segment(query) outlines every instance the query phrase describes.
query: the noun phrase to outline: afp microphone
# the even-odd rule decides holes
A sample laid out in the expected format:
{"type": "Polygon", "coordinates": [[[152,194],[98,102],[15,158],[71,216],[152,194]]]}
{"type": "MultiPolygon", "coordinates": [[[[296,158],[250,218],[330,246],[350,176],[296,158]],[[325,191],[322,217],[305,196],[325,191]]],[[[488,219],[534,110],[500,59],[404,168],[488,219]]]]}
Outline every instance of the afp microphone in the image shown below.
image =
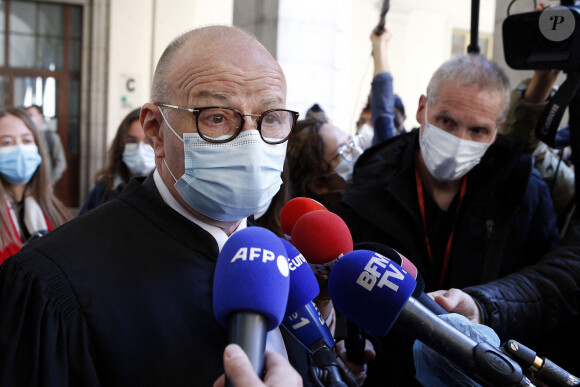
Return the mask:
{"type": "Polygon", "coordinates": [[[486,343],[478,343],[445,322],[411,296],[416,284],[416,280],[402,268],[391,260],[379,254],[366,250],[357,250],[343,256],[335,265],[330,275],[328,284],[331,297],[336,308],[359,326],[367,331],[379,336],[385,336],[395,321],[398,327],[439,353],[462,369],[468,376],[485,385],[494,386],[517,386],[525,380],[521,368],[514,361],[497,349],[486,343]]]}
{"type": "Polygon", "coordinates": [[[289,289],[289,269],[286,251],[280,239],[269,230],[259,227],[248,227],[233,234],[224,245],[218,257],[214,276],[213,295],[213,307],[216,320],[229,331],[229,342],[239,344],[248,356],[252,365],[258,376],[262,375],[267,332],[279,326],[284,316],[287,304],[289,289]]]}
{"type": "Polygon", "coordinates": [[[315,366],[322,371],[311,376],[317,379],[321,384],[335,387],[344,386],[355,387],[359,385],[355,378],[335,351],[335,342],[329,329],[320,313],[312,300],[318,295],[319,289],[315,276],[302,255],[292,244],[281,238],[287,252],[290,270],[290,289],[285,319],[282,324],[306,347],[312,352],[315,366]]]}
{"type": "Polygon", "coordinates": [[[303,215],[309,212],[317,210],[327,210],[325,206],[313,199],[306,197],[297,197],[288,201],[281,210],[280,217],[280,225],[286,239],[291,240],[292,231],[297,220],[303,215]]]}

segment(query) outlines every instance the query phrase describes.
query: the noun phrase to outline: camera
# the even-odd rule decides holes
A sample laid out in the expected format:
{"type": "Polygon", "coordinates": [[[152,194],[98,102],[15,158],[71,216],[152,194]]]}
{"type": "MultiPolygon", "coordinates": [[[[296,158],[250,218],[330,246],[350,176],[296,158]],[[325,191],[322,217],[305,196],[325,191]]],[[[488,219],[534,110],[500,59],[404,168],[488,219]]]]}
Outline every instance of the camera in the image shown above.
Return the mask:
{"type": "Polygon", "coordinates": [[[563,6],[547,8],[540,12],[521,13],[509,16],[503,22],[502,30],[505,61],[512,69],[545,69],[580,70],[580,8],[575,4],[574,6],[563,6]]]}

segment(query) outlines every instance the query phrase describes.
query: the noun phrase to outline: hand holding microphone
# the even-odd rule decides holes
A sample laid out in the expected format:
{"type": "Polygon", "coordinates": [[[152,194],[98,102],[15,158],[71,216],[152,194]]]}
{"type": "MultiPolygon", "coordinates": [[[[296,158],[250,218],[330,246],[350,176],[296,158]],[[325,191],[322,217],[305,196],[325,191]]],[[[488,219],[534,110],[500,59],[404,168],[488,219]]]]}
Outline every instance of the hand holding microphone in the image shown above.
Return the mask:
{"type": "Polygon", "coordinates": [[[456,313],[467,317],[472,323],[479,324],[483,323],[480,310],[473,298],[469,295],[459,289],[452,288],[448,290],[439,290],[426,294],[430,297],[439,305],[442,305],[443,308],[451,313],[456,313]]]}
{"type": "Polygon", "coordinates": [[[272,232],[260,227],[249,227],[235,233],[228,239],[218,257],[214,276],[213,297],[214,314],[218,322],[229,331],[230,343],[239,344],[248,356],[257,375],[262,376],[267,332],[279,326],[286,310],[289,288],[289,269],[286,251],[280,239],[272,232]]]}
{"type": "Polygon", "coordinates": [[[357,250],[343,256],[335,265],[329,278],[329,291],[336,308],[361,327],[369,332],[379,336],[384,336],[396,321],[397,326],[439,353],[462,369],[468,376],[485,385],[495,386],[508,385],[518,385],[525,379],[520,367],[502,352],[487,343],[478,343],[443,321],[411,296],[417,283],[405,270],[388,258],[368,250],[357,250]]]}
{"type": "Polygon", "coordinates": [[[265,372],[264,381],[262,382],[255,372],[251,363],[244,351],[236,344],[230,344],[225,348],[224,355],[224,366],[225,374],[222,374],[215,382],[213,387],[225,387],[226,377],[235,387],[282,387],[303,386],[303,382],[299,373],[279,354],[268,349],[265,354],[265,372]]]}

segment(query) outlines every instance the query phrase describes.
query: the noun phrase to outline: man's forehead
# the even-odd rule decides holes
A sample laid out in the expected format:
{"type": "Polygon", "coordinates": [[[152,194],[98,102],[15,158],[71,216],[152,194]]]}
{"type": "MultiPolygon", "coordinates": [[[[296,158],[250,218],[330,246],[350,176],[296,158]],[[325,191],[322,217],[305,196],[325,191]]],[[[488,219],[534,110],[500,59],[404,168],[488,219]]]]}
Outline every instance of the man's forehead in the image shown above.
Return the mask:
{"type": "Polygon", "coordinates": [[[234,95],[240,95],[245,92],[259,99],[284,101],[286,96],[286,87],[285,78],[278,63],[269,54],[265,55],[259,48],[254,47],[257,51],[249,51],[243,58],[239,58],[230,52],[226,53],[213,52],[203,55],[195,50],[184,50],[174,64],[169,79],[172,85],[177,88],[180,95],[188,100],[197,99],[208,99],[226,102],[234,95]]]}
{"type": "Polygon", "coordinates": [[[501,113],[503,105],[503,96],[499,91],[474,85],[459,85],[456,83],[448,81],[442,85],[432,107],[428,108],[438,114],[442,114],[459,118],[459,117],[468,118],[480,121],[481,120],[497,121],[501,113]]]}

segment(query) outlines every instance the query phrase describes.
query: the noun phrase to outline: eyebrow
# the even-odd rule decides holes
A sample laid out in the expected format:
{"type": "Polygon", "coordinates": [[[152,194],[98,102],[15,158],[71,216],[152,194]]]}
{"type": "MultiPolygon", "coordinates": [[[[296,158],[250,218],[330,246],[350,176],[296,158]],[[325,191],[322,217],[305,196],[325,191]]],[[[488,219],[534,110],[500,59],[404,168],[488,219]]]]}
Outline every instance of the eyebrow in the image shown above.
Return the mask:
{"type": "MultiPolygon", "coordinates": [[[[455,116],[448,111],[446,110],[442,110],[441,112],[437,113],[436,112],[436,117],[443,116],[454,121],[457,124],[461,123],[460,122],[455,116]]],[[[472,125],[468,126],[468,129],[480,128],[484,129],[488,129],[488,130],[494,127],[487,124],[475,124],[477,125],[472,125]]]]}
{"type": "Polygon", "coordinates": [[[220,101],[225,103],[229,103],[231,102],[231,98],[228,94],[211,92],[209,91],[201,91],[195,95],[194,96],[195,99],[200,98],[216,99],[220,101]]]}

